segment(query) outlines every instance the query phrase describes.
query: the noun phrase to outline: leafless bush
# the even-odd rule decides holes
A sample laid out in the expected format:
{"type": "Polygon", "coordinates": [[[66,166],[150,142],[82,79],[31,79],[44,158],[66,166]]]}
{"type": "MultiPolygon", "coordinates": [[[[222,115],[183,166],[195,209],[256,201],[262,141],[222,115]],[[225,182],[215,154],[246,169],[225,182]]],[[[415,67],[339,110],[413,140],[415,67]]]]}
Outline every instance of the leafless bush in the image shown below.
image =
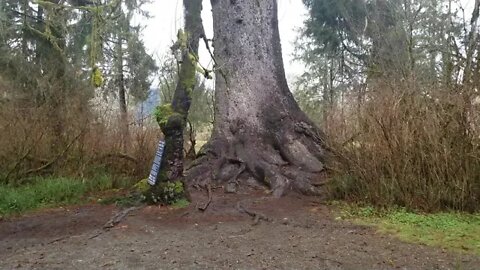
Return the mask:
{"type": "Polygon", "coordinates": [[[326,124],[329,128],[324,130],[330,133],[331,143],[338,157],[332,167],[335,172],[330,186],[332,195],[337,198],[365,201],[378,205],[397,205],[429,211],[443,209],[478,210],[480,199],[480,139],[478,114],[480,109],[474,98],[462,89],[417,89],[407,84],[393,86],[383,85],[371,90],[361,104],[353,102],[354,106],[344,106],[331,111],[326,124]]]}
{"type": "Polygon", "coordinates": [[[113,176],[125,176],[137,179],[147,176],[158,141],[161,135],[155,124],[134,125],[133,119],[130,126],[131,142],[127,151],[122,147],[120,127],[118,118],[104,112],[88,110],[86,106],[82,105],[82,97],[69,97],[68,102],[55,108],[55,114],[59,117],[52,118],[52,106],[47,103],[42,106],[34,106],[19,102],[5,102],[0,108],[0,181],[11,184],[20,184],[31,176],[48,175],[83,177],[91,177],[99,173],[107,173],[113,176]]]}

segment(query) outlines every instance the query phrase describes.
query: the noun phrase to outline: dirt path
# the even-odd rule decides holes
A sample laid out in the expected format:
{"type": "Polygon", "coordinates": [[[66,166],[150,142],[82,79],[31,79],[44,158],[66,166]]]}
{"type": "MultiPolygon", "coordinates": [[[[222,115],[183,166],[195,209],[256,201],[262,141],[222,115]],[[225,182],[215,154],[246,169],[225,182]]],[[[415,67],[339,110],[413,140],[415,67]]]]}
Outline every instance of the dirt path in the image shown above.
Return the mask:
{"type": "Polygon", "coordinates": [[[262,194],[252,198],[238,196],[215,194],[214,200],[205,213],[195,210],[195,205],[179,210],[156,207],[146,207],[131,213],[120,225],[98,235],[103,225],[118,209],[111,206],[87,206],[54,210],[6,221],[0,221],[0,269],[290,269],[480,269],[480,257],[448,253],[439,249],[403,243],[389,237],[377,234],[370,228],[334,220],[328,207],[310,199],[292,197],[279,199],[264,198],[262,194]],[[260,220],[256,226],[250,216],[237,210],[238,201],[247,211],[264,214],[270,221],[260,220]]]}

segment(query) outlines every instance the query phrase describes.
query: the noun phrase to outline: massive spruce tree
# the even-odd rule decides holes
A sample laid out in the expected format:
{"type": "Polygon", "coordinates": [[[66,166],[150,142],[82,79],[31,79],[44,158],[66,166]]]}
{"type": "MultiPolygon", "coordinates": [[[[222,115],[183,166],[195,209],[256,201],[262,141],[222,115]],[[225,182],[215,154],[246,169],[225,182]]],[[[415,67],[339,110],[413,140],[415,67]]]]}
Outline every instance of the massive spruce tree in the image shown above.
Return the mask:
{"type": "Polygon", "coordinates": [[[213,43],[216,66],[215,120],[212,137],[201,153],[194,166],[189,170],[187,179],[194,185],[207,186],[212,182],[225,184],[226,191],[233,192],[255,183],[267,186],[275,196],[280,196],[290,191],[295,191],[308,194],[319,194],[317,186],[319,175],[325,168],[325,159],[327,154],[323,139],[324,135],[319,131],[299,108],[287,84],[282,58],[278,24],[276,0],[249,1],[231,0],[212,0],[214,35],[213,43]]]}

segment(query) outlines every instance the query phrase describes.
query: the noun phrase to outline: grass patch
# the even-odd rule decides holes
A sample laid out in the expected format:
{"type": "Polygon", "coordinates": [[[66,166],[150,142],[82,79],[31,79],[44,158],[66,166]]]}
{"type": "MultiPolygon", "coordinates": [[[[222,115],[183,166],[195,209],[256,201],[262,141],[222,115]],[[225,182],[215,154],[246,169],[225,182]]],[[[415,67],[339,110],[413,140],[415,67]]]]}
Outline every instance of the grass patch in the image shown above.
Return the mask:
{"type": "Polygon", "coordinates": [[[190,203],[188,200],[184,199],[180,199],[176,201],[171,205],[171,206],[175,208],[183,208],[187,207],[190,203]]]}
{"type": "Polygon", "coordinates": [[[100,175],[91,179],[55,178],[36,178],[29,180],[29,183],[18,187],[4,185],[0,185],[0,216],[7,216],[41,208],[54,207],[64,205],[80,203],[87,200],[86,195],[90,193],[96,193],[113,189],[113,179],[107,175],[100,175]]]}
{"type": "Polygon", "coordinates": [[[386,210],[380,210],[367,206],[356,206],[341,204],[337,204],[339,207],[339,219],[344,219],[351,220],[357,223],[376,226],[380,232],[384,233],[391,234],[403,241],[416,243],[439,247],[451,250],[472,253],[480,256],[480,214],[470,214],[454,212],[427,214],[409,212],[402,208],[386,210]]]}
{"type": "Polygon", "coordinates": [[[123,207],[129,207],[136,206],[140,205],[143,201],[143,197],[140,196],[142,195],[134,194],[126,194],[122,195],[116,195],[108,197],[101,199],[98,200],[98,203],[105,205],[115,204],[116,206],[123,207]]]}

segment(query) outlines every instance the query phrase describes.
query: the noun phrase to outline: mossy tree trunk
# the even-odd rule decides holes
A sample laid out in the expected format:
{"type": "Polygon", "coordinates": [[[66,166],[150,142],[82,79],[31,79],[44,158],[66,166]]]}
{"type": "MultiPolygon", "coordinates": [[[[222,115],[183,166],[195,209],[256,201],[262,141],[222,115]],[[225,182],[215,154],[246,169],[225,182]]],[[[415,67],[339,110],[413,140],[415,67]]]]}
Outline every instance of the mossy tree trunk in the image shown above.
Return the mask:
{"type": "Polygon", "coordinates": [[[157,178],[157,185],[167,181],[174,181],[181,180],[183,176],[184,164],[184,132],[191,102],[191,94],[196,84],[196,70],[198,59],[198,54],[199,40],[204,34],[201,16],[202,4],[202,0],[184,0],[184,5],[185,25],[184,30],[179,31],[177,43],[174,45],[175,49],[180,51],[182,60],[180,66],[179,77],[171,104],[166,104],[157,108],[157,120],[165,137],[165,152],[161,166],[161,170],[157,178]]]}
{"type": "Polygon", "coordinates": [[[277,0],[253,0],[249,1],[231,0],[211,0],[213,12],[214,36],[214,52],[216,63],[215,121],[212,137],[187,175],[189,184],[197,186],[207,186],[211,183],[223,184],[227,192],[235,192],[242,188],[246,189],[254,183],[267,186],[276,197],[292,191],[308,194],[320,194],[321,177],[327,152],[323,141],[324,136],[300,109],[287,85],[282,58],[277,15],[277,0]]]}

